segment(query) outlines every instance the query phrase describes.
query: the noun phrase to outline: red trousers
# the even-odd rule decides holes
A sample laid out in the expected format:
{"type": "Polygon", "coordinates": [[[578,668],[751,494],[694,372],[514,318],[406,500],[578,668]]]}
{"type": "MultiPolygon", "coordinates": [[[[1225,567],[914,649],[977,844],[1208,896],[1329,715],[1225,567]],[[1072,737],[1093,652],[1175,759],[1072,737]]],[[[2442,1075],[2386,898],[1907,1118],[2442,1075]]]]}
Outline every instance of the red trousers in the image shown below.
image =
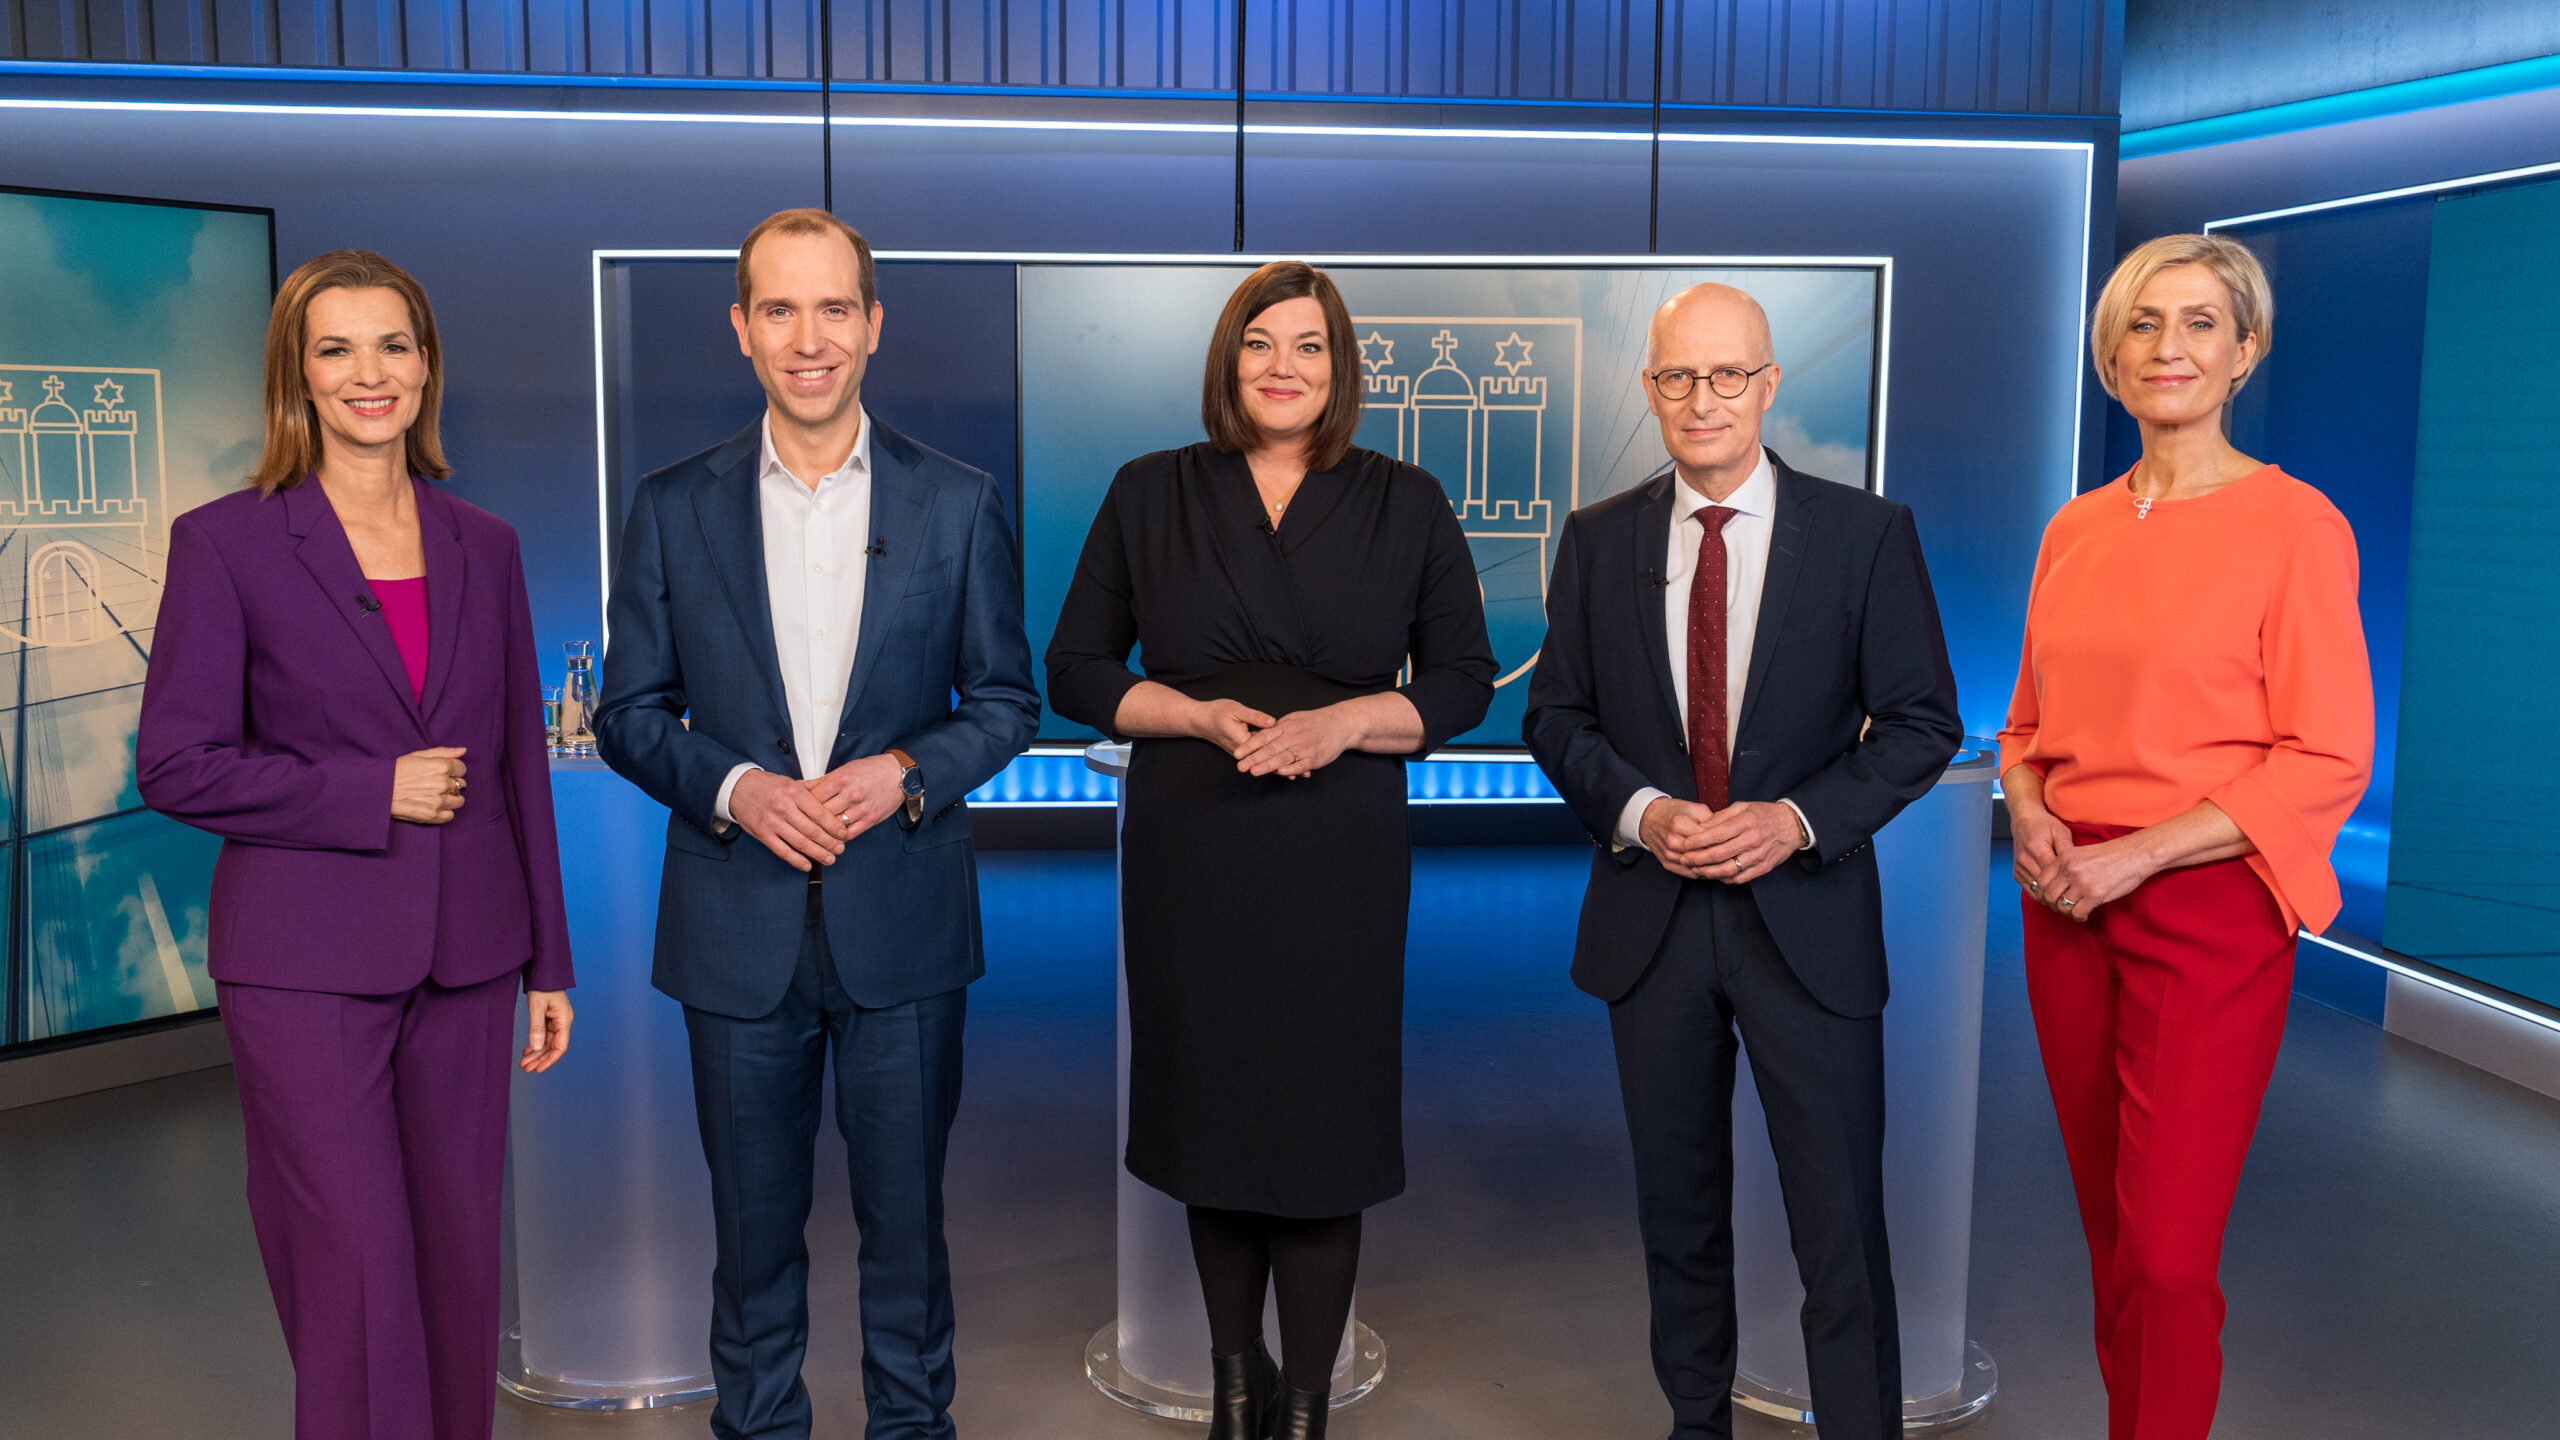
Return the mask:
{"type": "MultiPolygon", "coordinates": [[[[2110,1440],[2206,1440],[2219,1398],[2225,1304],[2217,1275],[2224,1231],[2282,1037],[2294,962],[2294,939],[2267,887],[2243,860],[2165,871],[2081,923],[2024,898],[2025,978],[2091,1256],[2097,1354],[2108,1394],[2110,1440]]],[[[2126,828],[2072,825],[2076,840],[2086,845],[2130,833],[2126,828]]]]}

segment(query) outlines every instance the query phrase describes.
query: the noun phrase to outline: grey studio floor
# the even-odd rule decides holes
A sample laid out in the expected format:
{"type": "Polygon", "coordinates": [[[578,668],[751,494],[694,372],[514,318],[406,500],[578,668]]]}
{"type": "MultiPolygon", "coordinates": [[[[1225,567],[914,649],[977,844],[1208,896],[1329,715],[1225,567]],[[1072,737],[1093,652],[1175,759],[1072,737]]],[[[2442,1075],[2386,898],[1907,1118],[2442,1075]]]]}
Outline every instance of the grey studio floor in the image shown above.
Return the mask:
{"type": "MultiPolygon", "coordinates": [[[[1563,978],[1585,851],[1487,848],[1423,851],[1417,869],[1408,1049],[1409,1193],[1372,1214],[1360,1304],[1390,1347],[1387,1383],[1336,1421],[1344,1440],[1541,1437],[1659,1440],[1668,1423],[1646,1359],[1646,1313],[1605,1017],[1563,978]]],[[[2228,1373],[2218,1438],[2552,1437],[2560,1418],[2560,1105],[2299,998],[2227,1247],[2228,1373]]],[[[228,1071],[211,1071],[0,1114],[0,1436],[280,1440],[290,1434],[289,1366],[258,1265],[241,1194],[239,1119],[228,1071]]],[[[1110,857],[1053,851],[984,857],[990,973],[972,994],[966,1102],[954,1141],[948,1200],[959,1318],[959,1429],[971,1440],[1112,1440],[1199,1432],[1117,1410],[1081,1378],[1080,1347],[1113,1306],[1110,857]]],[[[1974,1336],[1998,1358],[1999,1402],[1969,1433],[1987,1440],[2076,1440],[2104,1435],[2081,1246],[2022,993],[2014,901],[1994,882],[1970,1315],[1974,1336]]],[[[832,1141],[815,1220],[811,1379],[822,1438],[861,1434],[851,1220],[832,1141]]],[[[706,1406],[613,1417],[554,1412],[502,1400],[500,1437],[654,1437],[707,1434],[706,1406]]]]}

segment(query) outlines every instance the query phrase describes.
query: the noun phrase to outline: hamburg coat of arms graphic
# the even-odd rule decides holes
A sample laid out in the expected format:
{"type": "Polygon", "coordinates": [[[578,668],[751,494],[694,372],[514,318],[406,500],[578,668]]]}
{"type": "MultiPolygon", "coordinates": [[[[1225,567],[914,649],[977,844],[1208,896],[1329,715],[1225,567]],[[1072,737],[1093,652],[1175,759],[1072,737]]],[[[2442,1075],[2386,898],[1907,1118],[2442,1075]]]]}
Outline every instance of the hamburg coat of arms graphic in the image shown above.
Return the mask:
{"type": "Polygon", "coordinates": [[[0,366],[0,556],[0,638],[46,648],[79,647],[151,627],[155,618],[167,518],[161,471],[159,376],[156,371],[0,366]]]}
{"type": "Polygon", "coordinates": [[[1471,544],[1502,687],[1524,680],[1535,660],[1545,632],[1544,594],[1553,538],[1577,500],[1581,321],[1572,318],[1356,316],[1364,390],[1360,445],[1422,467],[1440,480],[1471,544]]]}

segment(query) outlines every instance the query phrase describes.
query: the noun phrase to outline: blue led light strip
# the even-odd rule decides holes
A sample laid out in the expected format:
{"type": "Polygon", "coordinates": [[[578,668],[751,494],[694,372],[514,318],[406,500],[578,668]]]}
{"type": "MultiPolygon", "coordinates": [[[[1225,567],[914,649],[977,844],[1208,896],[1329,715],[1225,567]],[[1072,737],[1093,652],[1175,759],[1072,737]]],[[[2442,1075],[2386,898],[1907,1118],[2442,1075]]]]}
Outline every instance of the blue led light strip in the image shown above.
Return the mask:
{"type": "MultiPolygon", "coordinates": [[[[1409,802],[1417,804],[1456,805],[1562,804],[1561,798],[1528,754],[1516,752],[1459,752],[1438,752],[1406,766],[1409,802]]],[[[998,808],[1096,808],[1117,805],[1118,781],[1086,767],[1080,746],[1039,745],[1011,762],[984,786],[966,797],[971,805],[998,808]]]]}
{"type": "MultiPolygon", "coordinates": [[[[304,83],[816,93],[817,80],[460,71],[422,71],[250,65],[185,65],[124,62],[0,60],[0,76],[304,83]]],[[[838,95],[955,96],[1232,103],[1234,90],[972,84],[911,84],[837,80],[832,89],[838,95]]],[[[1654,109],[1649,101],[1278,91],[1247,91],[1251,103],[1386,105],[1647,113],[1654,109]]],[[[2114,116],[2033,112],[1957,111],[1675,102],[1666,100],[1659,107],[1664,114],[1806,116],[1974,121],[2106,122],[2114,116]]]]}
{"type": "Polygon", "coordinates": [[[2119,141],[2119,159],[2131,160],[2369,119],[2560,87],[2560,56],[2546,56],[2125,133],[2119,141]]]}

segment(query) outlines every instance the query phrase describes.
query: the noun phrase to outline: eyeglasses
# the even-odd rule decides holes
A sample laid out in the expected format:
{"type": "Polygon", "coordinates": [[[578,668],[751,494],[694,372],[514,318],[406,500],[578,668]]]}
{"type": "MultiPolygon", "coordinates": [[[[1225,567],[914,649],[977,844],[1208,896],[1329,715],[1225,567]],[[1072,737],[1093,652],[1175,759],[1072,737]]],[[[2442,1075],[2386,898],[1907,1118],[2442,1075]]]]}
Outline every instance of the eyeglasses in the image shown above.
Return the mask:
{"type": "MultiPolygon", "coordinates": [[[[1748,370],[1727,366],[1706,372],[1704,377],[1711,391],[1720,398],[1735,399],[1744,394],[1752,379],[1776,362],[1772,361],[1748,370]]],[[[1682,369],[1668,369],[1646,373],[1646,378],[1665,400],[1677,401],[1690,395],[1700,377],[1698,372],[1682,369]]]]}

